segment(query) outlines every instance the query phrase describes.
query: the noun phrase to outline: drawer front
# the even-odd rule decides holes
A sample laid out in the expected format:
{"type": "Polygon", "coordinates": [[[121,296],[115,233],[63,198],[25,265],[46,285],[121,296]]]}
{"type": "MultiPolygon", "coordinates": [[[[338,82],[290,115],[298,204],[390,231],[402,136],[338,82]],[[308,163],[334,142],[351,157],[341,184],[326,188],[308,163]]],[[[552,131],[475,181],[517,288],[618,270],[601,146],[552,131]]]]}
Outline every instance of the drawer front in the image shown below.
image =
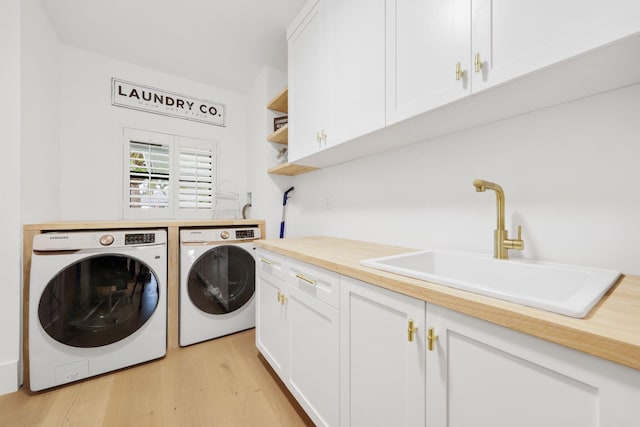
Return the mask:
{"type": "Polygon", "coordinates": [[[256,265],[257,273],[267,273],[284,281],[287,281],[287,258],[279,254],[261,249],[257,249],[257,254],[256,265]]]}
{"type": "Polygon", "coordinates": [[[324,302],[337,309],[339,308],[339,274],[319,267],[295,260],[289,259],[288,261],[287,282],[294,287],[309,295],[314,297],[324,302]]]}

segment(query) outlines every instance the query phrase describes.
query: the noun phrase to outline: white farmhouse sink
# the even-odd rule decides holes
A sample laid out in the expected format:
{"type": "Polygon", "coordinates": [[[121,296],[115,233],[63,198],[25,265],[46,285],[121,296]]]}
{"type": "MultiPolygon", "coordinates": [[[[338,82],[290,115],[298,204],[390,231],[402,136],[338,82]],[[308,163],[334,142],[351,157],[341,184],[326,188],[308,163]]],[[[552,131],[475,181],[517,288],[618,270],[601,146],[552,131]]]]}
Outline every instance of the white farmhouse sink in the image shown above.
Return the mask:
{"type": "Polygon", "coordinates": [[[616,271],[528,260],[497,260],[488,255],[470,253],[447,250],[428,250],[379,258],[361,260],[362,265],[455,288],[530,306],[572,317],[583,318],[617,280],[620,274],[616,271]]]}

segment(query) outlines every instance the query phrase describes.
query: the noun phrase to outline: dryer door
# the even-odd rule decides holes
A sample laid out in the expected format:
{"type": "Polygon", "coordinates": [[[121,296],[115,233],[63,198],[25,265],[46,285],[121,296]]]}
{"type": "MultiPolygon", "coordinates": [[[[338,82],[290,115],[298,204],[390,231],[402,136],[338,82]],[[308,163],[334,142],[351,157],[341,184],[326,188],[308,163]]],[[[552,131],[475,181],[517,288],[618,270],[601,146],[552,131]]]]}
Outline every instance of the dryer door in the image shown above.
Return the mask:
{"type": "Polygon", "coordinates": [[[237,246],[227,245],[222,245],[213,248],[202,255],[193,265],[188,275],[187,289],[189,297],[193,304],[204,312],[212,314],[226,314],[239,309],[251,299],[255,291],[255,261],[252,255],[244,249],[237,246]]]}
{"type": "Polygon", "coordinates": [[[47,285],[39,300],[38,313],[40,325],[55,340],[67,345],[77,347],[98,347],[116,342],[134,333],[149,319],[157,307],[159,299],[159,290],[158,279],[148,266],[137,259],[123,255],[98,255],[78,261],[58,273],[47,285]]]}

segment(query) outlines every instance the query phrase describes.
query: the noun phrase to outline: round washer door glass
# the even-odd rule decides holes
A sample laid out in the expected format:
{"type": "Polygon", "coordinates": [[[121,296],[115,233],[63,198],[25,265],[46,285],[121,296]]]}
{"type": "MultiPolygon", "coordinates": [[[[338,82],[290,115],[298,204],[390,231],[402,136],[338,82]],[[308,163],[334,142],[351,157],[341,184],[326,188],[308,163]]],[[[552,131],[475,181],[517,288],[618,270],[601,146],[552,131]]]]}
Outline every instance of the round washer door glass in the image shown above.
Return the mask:
{"type": "Polygon", "coordinates": [[[249,252],[239,247],[230,245],[223,245],[211,249],[196,260],[189,273],[187,287],[189,298],[196,307],[202,311],[212,314],[223,314],[232,312],[240,308],[250,300],[255,290],[255,260],[249,252]]]}
{"type": "Polygon", "coordinates": [[[38,313],[40,324],[47,333],[58,342],[75,347],[98,347],[116,342],[132,334],[145,324],[157,307],[159,299],[159,287],[157,278],[148,266],[134,258],[122,255],[100,255],[76,262],[58,273],[47,285],[39,301],[38,313]]]}

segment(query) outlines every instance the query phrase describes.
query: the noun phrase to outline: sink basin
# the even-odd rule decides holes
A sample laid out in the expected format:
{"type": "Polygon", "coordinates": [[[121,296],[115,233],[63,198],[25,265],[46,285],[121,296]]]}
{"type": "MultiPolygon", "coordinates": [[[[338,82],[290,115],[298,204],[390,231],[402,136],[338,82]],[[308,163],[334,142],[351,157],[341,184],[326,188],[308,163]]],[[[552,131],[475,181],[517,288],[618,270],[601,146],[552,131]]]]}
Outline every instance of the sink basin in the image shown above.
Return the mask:
{"type": "Polygon", "coordinates": [[[447,250],[427,250],[385,257],[362,260],[362,265],[483,295],[506,300],[576,318],[583,318],[617,280],[621,274],[617,271],[528,260],[498,260],[487,255],[447,250]]]}

